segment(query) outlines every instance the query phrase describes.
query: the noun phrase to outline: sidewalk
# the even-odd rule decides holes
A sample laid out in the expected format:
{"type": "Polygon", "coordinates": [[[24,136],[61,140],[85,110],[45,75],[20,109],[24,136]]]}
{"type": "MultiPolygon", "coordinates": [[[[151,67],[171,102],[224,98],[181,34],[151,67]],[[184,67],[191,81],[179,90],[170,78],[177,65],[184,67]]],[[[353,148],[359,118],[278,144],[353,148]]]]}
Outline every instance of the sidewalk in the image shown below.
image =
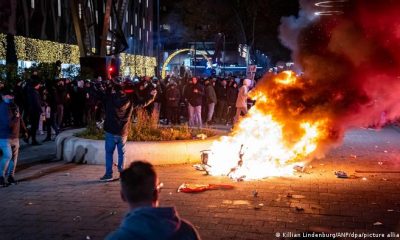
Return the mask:
{"type": "MultiPolygon", "coordinates": [[[[299,172],[292,177],[270,178],[256,181],[242,182],[234,182],[226,177],[206,176],[189,165],[156,166],[160,180],[164,185],[160,196],[161,206],[176,206],[180,215],[193,223],[205,240],[225,239],[276,239],[277,233],[285,240],[286,233],[298,233],[315,230],[334,232],[349,232],[387,234],[393,231],[400,235],[400,175],[396,173],[385,173],[385,171],[400,171],[400,134],[392,128],[387,128],[380,131],[368,130],[354,130],[347,134],[341,147],[331,150],[324,159],[312,161],[309,172],[299,172]],[[235,188],[231,190],[217,190],[194,194],[176,193],[177,187],[183,183],[207,184],[214,183],[232,184],[235,188]],[[342,179],[336,178],[334,172],[339,170],[345,171],[350,175],[354,174],[356,178],[342,179]],[[356,173],[355,170],[376,171],[372,173],[356,173]],[[254,197],[254,191],[258,191],[258,196],[254,197]]],[[[72,164],[59,161],[32,165],[17,172],[16,177],[22,182],[15,186],[0,189],[0,240],[59,239],[85,239],[89,240],[102,239],[111,231],[117,227],[127,210],[126,204],[119,198],[119,181],[102,183],[97,180],[104,174],[104,166],[72,164]]],[[[387,237],[374,239],[392,239],[387,237]]]]}

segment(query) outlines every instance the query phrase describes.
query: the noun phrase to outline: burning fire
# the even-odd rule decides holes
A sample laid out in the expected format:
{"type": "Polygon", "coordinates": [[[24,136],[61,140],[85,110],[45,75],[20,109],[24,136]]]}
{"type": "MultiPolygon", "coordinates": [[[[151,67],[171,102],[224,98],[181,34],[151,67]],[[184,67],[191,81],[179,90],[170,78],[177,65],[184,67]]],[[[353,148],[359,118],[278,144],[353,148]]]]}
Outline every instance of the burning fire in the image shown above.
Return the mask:
{"type": "Polygon", "coordinates": [[[319,143],[325,139],[327,135],[326,124],[327,120],[318,118],[311,118],[302,116],[299,109],[281,109],[282,95],[284,92],[302,89],[303,83],[296,76],[294,72],[286,71],[269,80],[269,89],[255,89],[249,93],[250,97],[256,101],[255,105],[251,108],[246,116],[236,125],[232,134],[221,138],[213,143],[208,158],[208,172],[212,175],[227,175],[233,179],[244,180],[260,179],[272,176],[284,176],[293,175],[295,165],[302,166],[307,162],[318,147],[319,143]]]}

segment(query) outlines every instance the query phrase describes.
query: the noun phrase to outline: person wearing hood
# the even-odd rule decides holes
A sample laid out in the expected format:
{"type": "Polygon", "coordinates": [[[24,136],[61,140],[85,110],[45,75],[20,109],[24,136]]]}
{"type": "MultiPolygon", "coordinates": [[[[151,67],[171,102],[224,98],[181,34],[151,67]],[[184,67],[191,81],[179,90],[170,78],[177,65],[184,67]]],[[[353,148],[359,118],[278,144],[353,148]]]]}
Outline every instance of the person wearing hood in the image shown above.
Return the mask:
{"type": "Polygon", "coordinates": [[[124,218],[122,222],[118,228],[107,236],[106,240],[126,240],[130,239],[143,240],[194,240],[201,239],[198,233],[191,223],[179,217],[178,213],[174,207],[159,207],[159,194],[162,186],[159,182],[157,175],[153,167],[150,163],[139,161],[134,161],[128,168],[121,172],[120,183],[121,188],[120,193],[122,200],[128,204],[129,212],[124,218]]]}
{"type": "Polygon", "coordinates": [[[25,130],[25,126],[22,121],[18,106],[13,102],[14,96],[10,91],[3,89],[0,93],[1,97],[0,104],[0,149],[2,153],[0,156],[0,187],[5,186],[9,184],[16,184],[16,180],[14,178],[15,168],[17,163],[19,148],[19,140],[20,126],[25,130]],[[7,183],[6,185],[6,176],[7,178],[7,183]]]}
{"type": "Polygon", "coordinates": [[[102,181],[113,181],[113,172],[112,168],[113,164],[113,155],[115,148],[117,148],[118,154],[118,171],[120,172],[124,169],[125,155],[125,146],[129,132],[133,110],[140,107],[146,107],[154,101],[157,92],[155,90],[151,92],[149,98],[143,99],[137,98],[133,86],[126,82],[120,83],[122,82],[114,81],[112,88],[106,90],[104,94],[100,93],[100,99],[103,100],[105,108],[105,119],[104,123],[105,139],[105,150],[106,154],[105,165],[105,175],[99,179],[102,181]]]}

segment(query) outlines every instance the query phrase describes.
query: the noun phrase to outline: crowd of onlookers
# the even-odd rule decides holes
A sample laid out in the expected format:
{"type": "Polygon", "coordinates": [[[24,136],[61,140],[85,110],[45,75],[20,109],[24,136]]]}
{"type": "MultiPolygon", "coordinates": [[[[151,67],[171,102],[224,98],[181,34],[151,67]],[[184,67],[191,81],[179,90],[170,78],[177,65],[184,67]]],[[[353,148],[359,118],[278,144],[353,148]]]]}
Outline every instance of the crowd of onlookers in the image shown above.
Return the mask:
{"type": "MultiPolygon", "coordinates": [[[[19,107],[26,125],[30,126],[29,136],[33,145],[39,144],[36,139],[36,134],[48,133],[45,141],[51,140],[52,134],[58,134],[62,129],[70,127],[83,127],[90,123],[102,121],[105,113],[103,104],[99,97],[99,92],[110,90],[116,85],[128,86],[138,101],[149,98],[152,91],[156,90],[157,94],[153,103],[146,107],[147,112],[157,114],[161,124],[179,124],[186,123],[190,126],[201,127],[205,125],[220,124],[234,124],[235,118],[239,88],[243,83],[243,79],[231,77],[227,78],[215,77],[202,78],[192,77],[168,77],[161,79],[148,77],[122,78],[115,78],[111,80],[103,80],[100,76],[96,79],[79,80],[63,79],[43,79],[35,71],[29,78],[17,82],[13,88],[14,101],[19,107]]],[[[5,87],[0,82],[0,88],[5,87]]]]}

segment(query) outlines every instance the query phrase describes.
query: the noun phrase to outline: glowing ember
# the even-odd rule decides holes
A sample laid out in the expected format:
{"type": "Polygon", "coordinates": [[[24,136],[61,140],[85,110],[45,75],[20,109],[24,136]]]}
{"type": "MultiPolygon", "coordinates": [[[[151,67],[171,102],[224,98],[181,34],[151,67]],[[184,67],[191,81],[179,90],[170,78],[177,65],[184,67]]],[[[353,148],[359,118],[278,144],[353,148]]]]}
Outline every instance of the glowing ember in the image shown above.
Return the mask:
{"type": "MultiPolygon", "coordinates": [[[[279,119],[280,110],[278,108],[277,101],[269,100],[268,92],[256,89],[250,93],[252,99],[256,100],[256,104],[252,107],[246,116],[239,122],[230,136],[223,137],[219,140],[213,143],[209,157],[208,164],[210,167],[207,172],[212,175],[227,175],[234,179],[244,179],[246,180],[263,178],[271,176],[283,176],[292,175],[294,170],[294,166],[298,165],[302,166],[308,158],[316,149],[319,141],[323,139],[325,135],[324,126],[324,119],[306,120],[301,119],[295,124],[288,119],[288,121],[283,121],[279,119]],[[240,163],[240,154],[244,154],[240,163]]],[[[296,88],[301,88],[302,84],[298,82],[294,73],[286,71],[276,76],[271,83],[274,87],[269,89],[276,91],[286,91],[296,88]]]]}

